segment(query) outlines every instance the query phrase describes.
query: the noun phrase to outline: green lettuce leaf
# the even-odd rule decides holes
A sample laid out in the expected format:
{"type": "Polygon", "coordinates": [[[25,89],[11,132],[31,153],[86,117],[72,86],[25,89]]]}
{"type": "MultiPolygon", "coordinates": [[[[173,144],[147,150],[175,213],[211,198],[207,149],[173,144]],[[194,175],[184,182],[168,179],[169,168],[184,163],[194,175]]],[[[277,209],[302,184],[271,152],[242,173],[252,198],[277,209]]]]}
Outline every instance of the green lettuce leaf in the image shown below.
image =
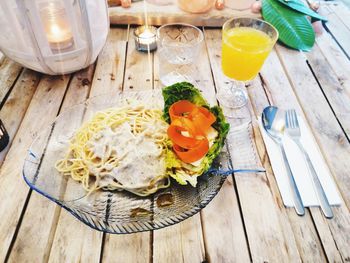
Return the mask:
{"type": "Polygon", "coordinates": [[[184,185],[189,183],[193,186],[196,186],[198,176],[199,176],[208,170],[217,156],[220,154],[221,150],[224,145],[230,126],[226,121],[221,108],[217,106],[211,107],[208,103],[202,96],[199,90],[190,83],[186,82],[181,82],[164,88],[162,92],[164,99],[164,109],[163,116],[164,120],[170,124],[169,109],[172,104],[180,100],[188,100],[197,105],[207,107],[216,117],[216,122],[211,126],[219,133],[208,152],[201,162],[199,166],[196,166],[182,162],[172,150],[172,144],[170,140],[168,142],[168,147],[166,161],[167,173],[179,183],[184,185]]]}

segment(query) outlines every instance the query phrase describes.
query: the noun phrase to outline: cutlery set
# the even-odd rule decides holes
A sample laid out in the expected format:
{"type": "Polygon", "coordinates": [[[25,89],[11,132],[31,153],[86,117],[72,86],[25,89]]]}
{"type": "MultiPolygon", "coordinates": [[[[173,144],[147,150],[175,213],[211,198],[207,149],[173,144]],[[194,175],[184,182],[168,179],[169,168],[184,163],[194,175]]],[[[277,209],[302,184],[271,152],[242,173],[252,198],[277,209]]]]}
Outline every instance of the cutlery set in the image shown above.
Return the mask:
{"type": "Polygon", "coordinates": [[[313,165],[308,154],[300,140],[302,136],[297,114],[295,110],[288,110],[286,111],[280,110],[276,107],[272,106],[268,106],[263,110],[262,117],[262,125],[264,129],[269,136],[278,146],[283,159],[284,164],[287,176],[288,187],[293,200],[294,206],[297,214],[301,216],[305,214],[304,206],[288,160],[283,142],[283,137],[287,136],[297,145],[299,150],[303,157],[308,169],[308,175],[311,180],[313,188],[315,192],[321,208],[326,218],[332,218],[333,214],[329,203],[313,165]]]}

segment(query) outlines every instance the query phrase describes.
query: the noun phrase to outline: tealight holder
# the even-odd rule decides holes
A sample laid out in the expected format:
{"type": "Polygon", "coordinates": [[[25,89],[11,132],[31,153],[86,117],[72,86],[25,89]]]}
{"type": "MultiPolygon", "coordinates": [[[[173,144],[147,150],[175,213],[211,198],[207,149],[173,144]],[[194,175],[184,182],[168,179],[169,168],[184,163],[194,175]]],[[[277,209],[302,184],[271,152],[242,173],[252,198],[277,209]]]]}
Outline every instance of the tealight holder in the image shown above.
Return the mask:
{"type": "Polygon", "coordinates": [[[136,28],[134,32],[135,44],[136,50],[143,52],[146,52],[150,51],[151,52],[157,49],[156,34],[156,27],[152,26],[147,26],[143,25],[136,28]]]}
{"type": "Polygon", "coordinates": [[[8,144],[9,142],[9,136],[2,121],[0,119],[0,151],[4,150],[8,144]]]}
{"type": "Polygon", "coordinates": [[[108,8],[105,0],[0,0],[0,26],[1,30],[0,39],[0,49],[6,56],[28,68],[51,75],[66,74],[82,69],[93,63],[104,46],[107,36],[109,28],[108,8]]]}

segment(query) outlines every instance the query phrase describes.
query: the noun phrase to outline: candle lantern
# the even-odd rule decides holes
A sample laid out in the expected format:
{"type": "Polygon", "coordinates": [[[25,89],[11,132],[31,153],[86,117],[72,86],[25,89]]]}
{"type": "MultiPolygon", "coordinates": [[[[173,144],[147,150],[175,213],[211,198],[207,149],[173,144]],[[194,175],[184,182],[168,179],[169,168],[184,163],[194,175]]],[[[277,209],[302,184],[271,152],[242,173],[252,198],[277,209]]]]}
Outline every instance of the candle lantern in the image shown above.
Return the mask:
{"type": "Polygon", "coordinates": [[[0,49],[5,55],[26,67],[51,75],[70,73],[86,67],[94,62],[98,54],[104,45],[107,37],[109,26],[109,22],[107,5],[106,0],[0,0],[0,26],[1,30],[0,39],[0,49]]]}

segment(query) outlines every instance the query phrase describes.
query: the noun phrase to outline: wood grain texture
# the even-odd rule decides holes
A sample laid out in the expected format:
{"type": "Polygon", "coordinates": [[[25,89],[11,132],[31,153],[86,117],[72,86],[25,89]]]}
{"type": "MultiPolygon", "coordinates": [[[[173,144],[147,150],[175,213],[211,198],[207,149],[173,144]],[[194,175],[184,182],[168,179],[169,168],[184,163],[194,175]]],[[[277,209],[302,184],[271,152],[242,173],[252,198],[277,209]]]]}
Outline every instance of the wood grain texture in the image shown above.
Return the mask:
{"type": "Polygon", "coordinates": [[[197,214],[173,226],[166,227],[166,228],[154,231],[153,254],[153,262],[158,263],[167,262],[172,263],[199,262],[203,262],[205,257],[200,215],[197,214]]]}
{"type": "MultiPolygon", "coordinates": [[[[17,262],[23,260],[27,262],[47,262],[50,252],[53,238],[56,230],[58,218],[60,213],[60,207],[46,198],[34,192],[29,201],[26,212],[23,218],[23,223],[19,231],[10,255],[9,262],[17,262]]],[[[90,84],[94,67],[90,66],[90,67],[75,74],[71,81],[69,86],[61,108],[61,112],[67,110],[78,103],[84,101],[88,94],[90,87],[86,81],[82,81],[82,79],[88,79],[90,84]]],[[[58,135],[56,131],[62,131],[63,128],[59,126],[65,126],[69,131],[69,127],[79,127],[80,119],[75,116],[72,120],[67,119],[62,122],[57,123],[53,132],[53,138],[58,135]]],[[[49,151],[44,158],[50,160],[55,160],[55,153],[49,151]]],[[[48,168],[48,172],[50,172],[51,167],[49,163],[50,167],[42,166],[41,169],[43,175],[45,175],[45,168],[48,168]]],[[[45,180],[45,178],[40,178],[37,180],[45,180]]]]}
{"type": "Polygon", "coordinates": [[[94,74],[92,88],[89,95],[90,98],[96,96],[101,95],[107,93],[116,93],[121,92],[124,79],[124,70],[126,57],[126,53],[128,32],[128,27],[119,27],[117,28],[111,28],[108,36],[107,41],[97,60],[97,65],[94,74]]]}
{"type": "Polygon", "coordinates": [[[34,95],[19,129],[13,141],[11,149],[9,151],[0,171],[0,197],[2,201],[0,204],[0,212],[2,220],[0,222],[0,236],[3,244],[0,247],[0,261],[4,260],[18,222],[26,199],[29,192],[29,188],[25,183],[21,175],[23,160],[32,141],[40,131],[48,126],[56,116],[68,83],[69,77],[44,77],[41,80],[34,95]]]}
{"type": "Polygon", "coordinates": [[[350,113],[350,107],[349,103],[350,93],[350,61],[344,54],[340,48],[329,34],[326,33],[317,38],[317,42],[315,46],[316,51],[311,54],[312,55],[307,54],[310,63],[319,81],[326,96],[337,116],[337,117],[349,138],[350,128],[349,130],[350,120],[349,121],[350,113]],[[324,73],[325,69],[328,71],[324,73]]]}
{"type": "Polygon", "coordinates": [[[2,62],[1,64],[0,62],[0,101],[1,103],[11,88],[14,84],[22,69],[22,67],[17,63],[7,58],[4,58],[2,62]]]}
{"type": "MultiPolygon", "coordinates": [[[[339,156],[350,156],[350,146],[345,136],[318,85],[303,55],[287,49],[279,45],[277,49],[279,56],[294,92],[294,95],[300,104],[317,142],[334,177],[340,192],[345,202],[340,209],[333,209],[335,216],[332,220],[327,221],[329,226],[322,224],[322,222],[316,222],[316,227],[319,233],[325,231],[327,236],[331,230],[337,248],[342,258],[347,258],[349,253],[345,246],[350,246],[349,241],[350,226],[349,205],[349,191],[345,190],[349,188],[349,178],[347,174],[350,168],[347,158],[339,158],[339,156]],[[337,228],[345,228],[347,231],[334,231],[330,226],[337,228]]],[[[285,93],[276,92],[276,104],[282,107],[296,107],[301,113],[301,110],[291,97],[287,97],[285,93]],[[285,97],[285,104],[281,104],[282,100],[281,97],[285,97]]],[[[328,249],[334,249],[333,246],[328,249]]],[[[328,254],[336,254],[332,252],[328,254]]]]}
{"type": "Polygon", "coordinates": [[[30,103],[39,81],[41,76],[40,74],[30,70],[25,70],[21,74],[18,79],[13,89],[2,108],[0,112],[0,119],[2,120],[10,138],[10,142],[6,148],[0,152],[0,167],[4,160],[14,138],[20,126],[28,106],[30,103]]]}
{"type": "Polygon", "coordinates": [[[337,16],[344,24],[350,31],[350,21],[348,18],[348,17],[350,13],[350,8],[340,1],[329,1],[331,2],[327,3],[328,8],[334,12],[337,16]]]}
{"type": "Polygon", "coordinates": [[[132,91],[150,90],[153,89],[153,53],[148,54],[147,52],[141,52],[136,50],[134,41],[133,34],[135,28],[130,26],[129,35],[127,53],[125,71],[125,75],[123,91],[125,92],[132,91]]]}
{"type": "MultiPolygon", "coordinates": [[[[325,25],[325,26],[331,33],[338,43],[343,49],[344,53],[349,57],[350,57],[350,30],[334,12],[334,11],[330,9],[327,5],[322,5],[321,9],[320,10],[320,14],[324,15],[328,20],[328,21],[325,25]]],[[[348,12],[348,16],[349,14],[350,12],[348,12]]]]}
{"type": "Polygon", "coordinates": [[[146,263],[150,262],[150,238],[151,232],[146,233],[139,233],[127,235],[113,235],[107,234],[106,236],[103,254],[102,262],[127,262],[142,263],[146,263]]]}
{"type": "MultiPolygon", "coordinates": [[[[253,14],[250,9],[241,11],[226,8],[222,10],[213,9],[207,13],[203,14],[191,14],[182,10],[174,4],[163,6],[155,5],[147,3],[148,23],[154,25],[161,25],[169,23],[187,23],[198,26],[207,26],[218,27],[222,26],[225,21],[233,17],[240,17],[244,16],[253,17],[261,17],[261,14],[253,14]]],[[[143,2],[132,3],[131,8],[113,7],[109,8],[110,24],[145,24],[144,15],[144,7],[143,2]]]]}
{"type": "Polygon", "coordinates": [[[328,102],[349,138],[350,136],[350,82],[346,80],[350,77],[350,60],[348,60],[347,66],[336,71],[342,71],[343,75],[347,76],[344,81],[340,76],[338,76],[335,72],[325,57],[317,45],[315,45],[311,52],[308,53],[307,56],[308,61],[312,69],[313,73],[316,77],[318,82],[321,86],[323,92],[327,98],[328,102]]]}

